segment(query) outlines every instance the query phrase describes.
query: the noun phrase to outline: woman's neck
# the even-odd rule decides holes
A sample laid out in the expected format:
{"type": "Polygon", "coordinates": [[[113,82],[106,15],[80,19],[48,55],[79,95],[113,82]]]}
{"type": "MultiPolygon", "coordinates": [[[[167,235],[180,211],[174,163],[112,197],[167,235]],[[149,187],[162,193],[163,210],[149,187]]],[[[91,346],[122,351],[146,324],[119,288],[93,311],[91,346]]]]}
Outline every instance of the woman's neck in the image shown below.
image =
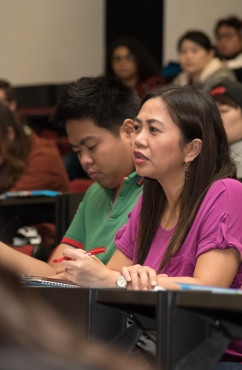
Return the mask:
{"type": "Polygon", "coordinates": [[[172,228],[177,224],[180,212],[179,199],[182,189],[183,185],[179,182],[176,184],[170,185],[169,187],[165,187],[165,189],[163,185],[163,189],[166,195],[166,205],[161,220],[161,225],[163,228],[168,230],[172,228]]]}
{"type": "Polygon", "coordinates": [[[175,227],[178,221],[179,217],[179,213],[180,213],[178,205],[176,205],[172,208],[169,208],[168,204],[167,206],[163,213],[160,224],[161,224],[162,228],[166,230],[169,230],[175,227]]]}

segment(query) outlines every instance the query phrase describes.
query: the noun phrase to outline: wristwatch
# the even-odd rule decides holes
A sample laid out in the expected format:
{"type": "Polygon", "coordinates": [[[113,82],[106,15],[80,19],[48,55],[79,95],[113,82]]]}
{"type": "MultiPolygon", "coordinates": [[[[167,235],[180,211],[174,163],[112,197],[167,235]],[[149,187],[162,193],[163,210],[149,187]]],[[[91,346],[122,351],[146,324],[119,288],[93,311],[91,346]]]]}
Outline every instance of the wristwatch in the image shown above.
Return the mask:
{"type": "Polygon", "coordinates": [[[118,279],[116,281],[116,286],[120,288],[126,288],[127,286],[127,281],[121,274],[118,279]]]}

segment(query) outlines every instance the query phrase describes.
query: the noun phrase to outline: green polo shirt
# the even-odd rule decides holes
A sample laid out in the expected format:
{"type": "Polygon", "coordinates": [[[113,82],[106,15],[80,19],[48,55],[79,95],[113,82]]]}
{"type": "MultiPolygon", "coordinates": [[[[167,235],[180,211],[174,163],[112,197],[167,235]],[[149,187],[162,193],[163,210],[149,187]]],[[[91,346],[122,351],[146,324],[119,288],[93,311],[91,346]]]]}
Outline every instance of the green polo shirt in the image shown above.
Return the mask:
{"type": "Polygon", "coordinates": [[[116,249],[114,242],[114,237],[119,228],[125,224],[128,220],[128,215],[137,202],[142,192],[142,178],[134,172],[124,179],[118,194],[114,201],[114,191],[106,189],[95,183],[88,189],[83,198],[69,227],[66,232],[61,242],[79,248],[83,248],[89,250],[96,247],[106,246],[106,253],[96,255],[103,263],[107,263],[116,249]]]}

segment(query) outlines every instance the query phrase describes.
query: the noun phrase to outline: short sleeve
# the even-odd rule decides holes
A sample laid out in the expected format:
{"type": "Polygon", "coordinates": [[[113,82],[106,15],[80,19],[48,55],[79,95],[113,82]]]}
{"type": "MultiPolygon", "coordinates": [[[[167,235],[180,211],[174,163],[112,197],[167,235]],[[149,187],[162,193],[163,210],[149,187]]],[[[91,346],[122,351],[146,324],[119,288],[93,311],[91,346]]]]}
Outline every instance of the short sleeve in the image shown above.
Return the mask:
{"type": "Polygon", "coordinates": [[[215,183],[212,185],[210,190],[204,200],[197,218],[201,220],[200,227],[198,245],[197,256],[211,249],[217,248],[222,249],[233,248],[237,249],[240,254],[242,253],[242,218],[241,214],[242,204],[242,184],[238,181],[230,179],[226,179],[215,183]]]}

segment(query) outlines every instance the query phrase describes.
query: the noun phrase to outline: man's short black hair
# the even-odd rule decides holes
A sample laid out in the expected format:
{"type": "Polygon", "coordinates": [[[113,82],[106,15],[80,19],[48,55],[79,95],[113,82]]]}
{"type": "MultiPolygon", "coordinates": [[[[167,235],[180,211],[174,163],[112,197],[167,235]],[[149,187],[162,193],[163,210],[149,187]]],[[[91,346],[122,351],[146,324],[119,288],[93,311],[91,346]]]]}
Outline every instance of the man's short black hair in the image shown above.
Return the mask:
{"type": "Polygon", "coordinates": [[[215,27],[214,31],[215,35],[217,35],[221,27],[224,26],[230,27],[235,29],[239,35],[240,36],[242,36],[242,20],[236,16],[230,16],[230,17],[219,19],[216,24],[215,27]]]}
{"type": "Polygon", "coordinates": [[[119,79],[112,77],[82,77],[68,86],[60,102],[57,107],[54,120],[59,123],[65,124],[67,120],[74,119],[91,119],[97,126],[105,128],[115,134],[119,134],[119,129],[123,122],[127,118],[133,118],[137,115],[140,105],[140,101],[137,95],[133,89],[123,84],[119,79]]]}

